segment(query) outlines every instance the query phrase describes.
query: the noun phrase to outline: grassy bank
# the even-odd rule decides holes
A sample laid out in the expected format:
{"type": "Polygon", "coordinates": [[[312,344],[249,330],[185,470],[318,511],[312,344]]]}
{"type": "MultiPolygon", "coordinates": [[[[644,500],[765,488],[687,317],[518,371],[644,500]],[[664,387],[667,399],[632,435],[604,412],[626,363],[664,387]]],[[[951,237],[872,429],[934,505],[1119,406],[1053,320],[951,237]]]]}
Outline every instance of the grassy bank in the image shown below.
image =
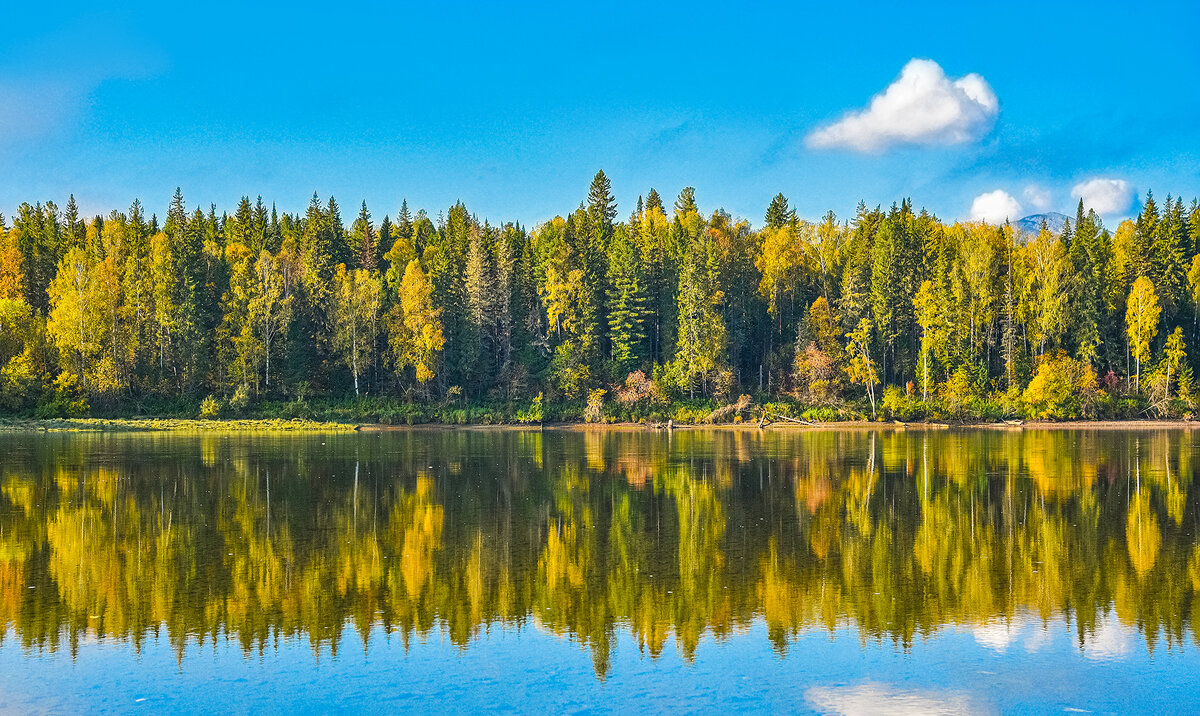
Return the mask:
{"type": "Polygon", "coordinates": [[[0,420],[0,431],[11,432],[145,432],[162,431],[185,432],[346,432],[356,430],[358,425],[353,424],[296,419],[196,419],[174,418],[78,418],[32,419],[10,418],[0,420]]]}
{"type": "Polygon", "coordinates": [[[1094,421],[1103,422],[1191,419],[1191,402],[1179,400],[1153,405],[1142,396],[1100,394],[1085,402],[1071,396],[1059,402],[1030,404],[1014,395],[995,393],[954,401],[932,398],[926,402],[897,390],[886,390],[873,416],[870,403],[862,399],[814,405],[790,398],[744,395],[732,403],[714,399],[647,399],[631,403],[613,399],[595,390],[587,401],[551,400],[540,395],[530,400],[471,400],[413,401],[391,396],[248,401],[239,405],[223,400],[212,411],[202,402],[179,398],[89,408],[85,416],[67,417],[43,411],[0,419],[0,430],[147,431],[241,431],[276,432],[353,430],[358,425],[399,426],[432,425],[458,426],[591,424],[660,426],[756,425],[765,416],[767,423],[847,426],[878,424],[992,424],[1021,421],[1028,423],[1094,421]]]}

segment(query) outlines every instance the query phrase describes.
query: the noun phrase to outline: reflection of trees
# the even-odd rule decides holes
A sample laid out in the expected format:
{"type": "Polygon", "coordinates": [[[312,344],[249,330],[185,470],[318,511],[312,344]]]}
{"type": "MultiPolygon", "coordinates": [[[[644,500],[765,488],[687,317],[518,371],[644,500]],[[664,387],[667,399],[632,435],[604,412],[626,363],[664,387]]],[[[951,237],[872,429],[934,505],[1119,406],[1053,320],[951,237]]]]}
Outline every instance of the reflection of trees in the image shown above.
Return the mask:
{"type": "Polygon", "coordinates": [[[1155,643],[1180,643],[1191,631],[1200,573],[1189,432],[773,432],[712,433],[445,432],[245,439],[148,436],[51,436],[12,439],[18,445],[0,465],[0,636],[39,649],[75,648],[88,634],[139,643],[163,631],[182,659],[189,645],[223,637],[236,639],[247,651],[264,649],[280,637],[301,637],[336,649],[347,623],[357,630],[365,648],[374,625],[407,641],[441,629],[463,649],[491,624],[535,624],[588,646],[600,675],[606,674],[617,631],[629,629],[642,649],[656,657],[671,639],[689,660],[706,634],[722,640],[760,617],[778,650],[801,630],[852,625],[863,638],[905,645],[948,624],[978,624],[1034,612],[1049,620],[1070,615],[1085,643],[1109,611],[1155,643]]]}

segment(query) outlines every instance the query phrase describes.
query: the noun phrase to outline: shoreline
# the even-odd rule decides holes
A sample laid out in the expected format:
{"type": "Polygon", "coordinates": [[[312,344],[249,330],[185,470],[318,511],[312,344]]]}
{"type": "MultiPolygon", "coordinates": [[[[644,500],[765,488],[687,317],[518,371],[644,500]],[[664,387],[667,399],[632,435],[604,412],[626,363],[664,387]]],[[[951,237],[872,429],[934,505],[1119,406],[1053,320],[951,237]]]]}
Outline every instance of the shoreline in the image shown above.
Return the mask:
{"type": "Polygon", "coordinates": [[[298,419],[200,419],[178,418],[60,418],[46,419],[0,418],[0,433],[50,432],[75,433],[117,433],[150,432],[198,433],[238,432],[251,433],[318,433],[351,432],[359,429],[358,424],[326,422],[298,419]]]}
{"type": "Polygon", "coordinates": [[[0,433],[29,433],[52,432],[94,433],[166,432],[183,433],[299,433],[400,432],[420,430],[513,431],[567,431],[650,432],[687,431],[828,431],[983,430],[1017,431],[1030,430],[1187,430],[1200,428],[1200,422],[1177,420],[1109,420],[998,422],[965,422],[961,423],[844,421],[811,423],[776,422],[760,428],[756,422],[709,424],[680,424],[671,427],[633,423],[595,423],[567,422],[536,424],[471,424],[429,423],[413,425],[398,425],[374,423],[347,423],[292,419],[87,418],[24,419],[20,418],[0,418],[0,433]]]}

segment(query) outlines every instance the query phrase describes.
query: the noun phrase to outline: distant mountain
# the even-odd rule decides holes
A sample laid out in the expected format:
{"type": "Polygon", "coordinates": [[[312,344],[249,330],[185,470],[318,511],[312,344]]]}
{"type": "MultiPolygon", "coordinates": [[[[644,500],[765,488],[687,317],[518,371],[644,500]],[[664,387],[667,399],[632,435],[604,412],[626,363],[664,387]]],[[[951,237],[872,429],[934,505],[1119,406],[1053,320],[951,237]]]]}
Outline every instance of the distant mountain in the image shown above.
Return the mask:
{"type": "Polygon", "coordinates": [[[1056,211],[1027,216],[1016,222],[1015,227],[1017,233],[1035,237],[1040,231],[1044,220],[1048,228],[1053,234],[1061,234],[1069,217],[1056,211]]]}

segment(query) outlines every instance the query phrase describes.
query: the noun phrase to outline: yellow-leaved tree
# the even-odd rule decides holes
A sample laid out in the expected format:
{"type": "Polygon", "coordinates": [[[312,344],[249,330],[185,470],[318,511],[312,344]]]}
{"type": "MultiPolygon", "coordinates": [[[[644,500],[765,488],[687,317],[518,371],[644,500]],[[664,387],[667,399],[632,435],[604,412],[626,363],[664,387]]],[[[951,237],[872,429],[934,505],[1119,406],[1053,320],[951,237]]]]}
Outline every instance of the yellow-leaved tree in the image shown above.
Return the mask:
{"type": "Polygon", "coordinates": [[[370,365],[375,349],[377,334],[377,324],[382,296],[382,285],[378,272],[370,272],[364,269],[347,269],[344,264],[339,264],[334,277],[329,307],[333,333],[333,345],[341,354],[352,373],[356,397],[360,394],[359,377],[362,368],[370,365]]]}
{"type": "Polygon", "coordinates": [[[1131,354],[1135,361],[1136,370],[1135,377],[1135,390],[1140,390],[1140,369],[1142,361],[1150,357],[1150,345],[1157,334],[1157,325],[1161,310],[1153,284],[1147,277],[1141,276],[1134,283],[1127,302],[1126,318],[1127,332],[1131,354]]]}
{"type": "Polygon", "coordinates": [[[442,309],[433,307],[433,285],[417,260],[412,258],[405,269],[400,283],[399,300],[393,307],[388,317],[389,346],[392,359],[397,369],[413,366],[417,380],[422,386],[436,376],[437,358],[445,343],[441,319],[442,309]]]}
{"type": "Polygon", "coordinates": [[[945,336],[943,308],[938,299],[932,281],[926,280],[922,284],[913,299],[915,318],[921,329],[920,347],[922,386],[922,401],[928,401],[929,365],[929,357],[939,341],[945,336]]]}
{"type": "Polygon", "coordinates": [[[864,385],[871,405],[873,420],[876,416],[874,385],[878,382],[877,372],[871,357],[870,350],[872,323],[869,318],[862,318],[856,329],[847,334],[848,344],[846,348],[849,364],[846,369],[851,382],[864,385]]]}

